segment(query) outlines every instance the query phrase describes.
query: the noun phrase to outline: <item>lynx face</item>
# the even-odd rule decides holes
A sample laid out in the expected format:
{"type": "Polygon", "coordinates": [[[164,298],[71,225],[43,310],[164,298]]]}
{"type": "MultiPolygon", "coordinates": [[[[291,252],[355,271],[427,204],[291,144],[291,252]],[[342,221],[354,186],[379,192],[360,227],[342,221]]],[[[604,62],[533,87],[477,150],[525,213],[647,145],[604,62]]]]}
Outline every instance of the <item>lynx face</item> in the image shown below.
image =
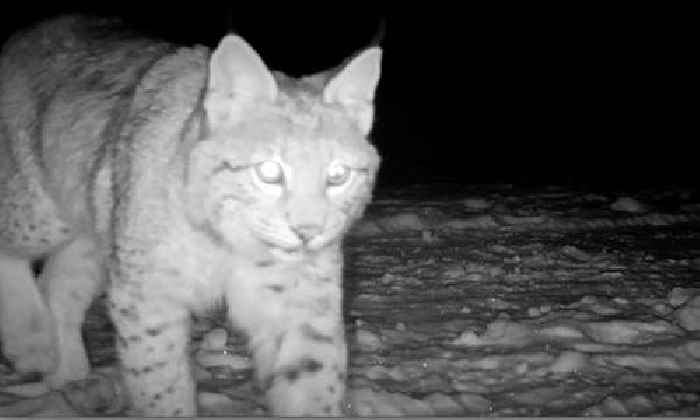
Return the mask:
{"type": "Polygon", "coordinates": [[[235,40],[224,41],[211,58],[209,84],[204,102],[206,135],[192,150],[190,162],[190,214],[214,236],[241,252],[263,245],[287,256],[314,252],[339,239],[353,221],[359,217],[368,201],[379,163],[378,154],[366,139],[372,123],[374,93],[379,76],[379,49],[369,49],[353,59],[342,71],[332,77],[322,74],[295,80],[278,73],[275,77],[250,47],[235,40]]]}
{"type": "Polygon", "coordinates": [[[272,106],[256,122],[246,117],[246,122],[213,133],[209,141],[209,177],[205,211],[211,227],[233,245],[243,237],[249,235],[264,244],[291,253],[316,250],[340,238],[352,221],[359,217],[368,200],[379,159],[374,149],[349,121],[343,119],[336,110],[318,107],[304,118],[289,118],[282,114],[272,113],[272,106]]]}

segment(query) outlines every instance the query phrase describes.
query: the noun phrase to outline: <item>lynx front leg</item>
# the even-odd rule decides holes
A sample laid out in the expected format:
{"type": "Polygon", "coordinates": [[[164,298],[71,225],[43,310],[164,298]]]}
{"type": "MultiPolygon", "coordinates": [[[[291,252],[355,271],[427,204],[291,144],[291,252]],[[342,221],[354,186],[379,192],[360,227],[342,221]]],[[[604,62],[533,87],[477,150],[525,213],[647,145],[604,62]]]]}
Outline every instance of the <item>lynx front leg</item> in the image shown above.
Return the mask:
{"type": "Polygon", "coordinates": [[[248,273],[248,280],[237,284],[237,289],[230,290],[227,297],[232,321],[248,331],[258,379],[266,394],[268,407],[272,415],[287,416],[335,416],[344,414],[344,397],[347,356],[342,319],[340,279],[339,270],[336,274],[324,275],[309,267],[294,267],[294,269],[270,269],[248,273]]]}
{"type": "Polygon", "coordinates": [[[190,315],[184,306],[157,296],[146,295],[137,284],[112,288],[110,299],[111,316],[118,332],[117,342],[125,385],[129,393],[132,407],[132,415],[147,416],[192,416],[196,415],[195,386],[191,373],[188,348],[190,315]]]}
{"type": "Polygon", "coordinates": [[[304,323],[284,331],[280,331],[273,335],[257,337],[254,343],[256,354],[255,358],[261,383],[266,390],[266,399],[273,414],[284,416],[339,416],[344,414],[344,399],[346,368],[346,349],[341,325],[336,327],[334,333],[327,334],[318,330],[309,323],[304,323]]]}

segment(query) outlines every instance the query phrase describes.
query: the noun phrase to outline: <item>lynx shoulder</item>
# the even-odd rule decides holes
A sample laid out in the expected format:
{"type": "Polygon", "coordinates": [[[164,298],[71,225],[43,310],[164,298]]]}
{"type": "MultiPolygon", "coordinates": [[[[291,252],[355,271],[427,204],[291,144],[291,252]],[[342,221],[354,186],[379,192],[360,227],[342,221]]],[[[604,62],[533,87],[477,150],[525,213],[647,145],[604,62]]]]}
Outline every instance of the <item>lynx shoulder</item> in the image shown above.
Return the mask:
{"type": "Polygon", "coordinates": [[[373,99],[380,73],[381,50],[376,46],[363,50],[334,70],[297,79],[269,71],[258,54],[238,35],[226,35],[212,52],[202,46],[185,47],[146,38],[125,30],[117,20],[66,16],[43,22],[10,38],[0,54],[0,337],[3,352],[19,371],[39,370],[53,388],[87,376],[89,368],[80,332],[84,313],[96,293],[105,286],[124,379],[134,415],[196,415],[195,389],[188,354],[190,316],[224,297],[232,324],[247,334],[260,386],[265,392],[270,412],[277,415],[342,415],[346,356],[342,316],[342,237],[368,204],[380,159],[367,138],[373,119],[373,99]],[[35,279],[30,264],[43,259],[42,279],[35,279]]]}

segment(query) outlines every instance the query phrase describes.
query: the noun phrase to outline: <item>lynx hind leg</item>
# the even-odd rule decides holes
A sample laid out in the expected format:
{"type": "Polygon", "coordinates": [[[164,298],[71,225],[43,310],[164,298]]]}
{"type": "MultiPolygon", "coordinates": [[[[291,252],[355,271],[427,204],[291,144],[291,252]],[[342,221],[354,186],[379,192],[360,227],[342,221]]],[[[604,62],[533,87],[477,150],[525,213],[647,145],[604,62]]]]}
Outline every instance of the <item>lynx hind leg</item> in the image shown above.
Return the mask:
{"type": "Polygon", "coordinates": [[[55,320],[56,335],[58,350],[58,362],[57,369],[46,377],[47,383],[54,388],[62,387],[65,383],[85,378],[89,372],[89,366],[81,334],[83,321],[87,310],[101,286],[104,277],[100,259],[94,241],[88,238],[77,238],[61,248],[47,259],[42,275],[42,282],[46,299],[55,320]]]}
{"type": "Polygon", "coordinates": [[[4,355],[13,362],[15,369],[20,372],[32,372],[36,371],[44,373],[54,371],[57,364],[57,354],[54,323],[49,308],[45,304],[34,278],[29,260],[10,256],[0,253],[0,336],[4,355]]]}
{"type": "Polygon", "coordinates": [[[343,334],[326,335],[316,330],[310,324],[305,324],[298,328],[274,337],[259,338],[253,350],[258,369],[258,374],[265,389],[268,407],[273,415],[290,416],[340,416],[345,414],[344,398],[347,354],[343,334]]]}

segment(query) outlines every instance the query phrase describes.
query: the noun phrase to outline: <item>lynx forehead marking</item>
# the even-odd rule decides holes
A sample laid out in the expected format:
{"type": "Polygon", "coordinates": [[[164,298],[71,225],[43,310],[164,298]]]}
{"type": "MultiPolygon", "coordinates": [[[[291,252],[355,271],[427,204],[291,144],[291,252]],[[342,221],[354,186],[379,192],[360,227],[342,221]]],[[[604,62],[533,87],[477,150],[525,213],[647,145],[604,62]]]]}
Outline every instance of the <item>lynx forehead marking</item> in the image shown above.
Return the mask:
{"type": "Polygon", "coordinates": [[[272,285],[267,286],[268,289],[276,293],[281,293],[285,291],[286,289],[285,287],[281,285],[274,284],[272,285]]]}
{"type": "Polygon", "coordinates": [[[152,337],[154,337],[162,333],[163,330],[162,327],[157,327],[155,328],[149,328],[145,330],[146,334],[152,337]]]}
{"type": "Polygon", "coordinates": [[[275,261],[273,260],[262,260],[256,262],[256,266],[261,268],[268,267],[275,265],[275,261]]]}

